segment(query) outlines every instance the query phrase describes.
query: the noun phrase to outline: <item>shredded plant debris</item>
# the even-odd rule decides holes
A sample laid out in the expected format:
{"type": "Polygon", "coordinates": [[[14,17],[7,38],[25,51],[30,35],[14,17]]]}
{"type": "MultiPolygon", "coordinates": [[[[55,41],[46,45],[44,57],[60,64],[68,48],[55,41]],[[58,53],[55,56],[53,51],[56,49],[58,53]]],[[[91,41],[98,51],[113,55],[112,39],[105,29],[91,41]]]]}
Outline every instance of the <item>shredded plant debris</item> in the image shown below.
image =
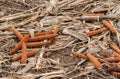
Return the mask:
{"type": "Polygon", "coordinates": [[[120,77],[120,19],[120,0],[0,0],[0,79],[119,79],[120,77]]]}

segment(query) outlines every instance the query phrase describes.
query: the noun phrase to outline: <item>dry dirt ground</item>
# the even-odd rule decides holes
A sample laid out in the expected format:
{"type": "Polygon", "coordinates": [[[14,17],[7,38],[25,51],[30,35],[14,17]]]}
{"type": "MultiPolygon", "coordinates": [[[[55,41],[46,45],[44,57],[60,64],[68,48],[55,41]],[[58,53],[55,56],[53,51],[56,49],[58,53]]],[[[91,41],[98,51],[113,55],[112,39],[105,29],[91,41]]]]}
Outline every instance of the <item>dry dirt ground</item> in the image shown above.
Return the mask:
{"type": "Polygon", "coordinates": [[[71,53],[75,52],[79,52],[85,54],[90,53],[96,57],[105,58],[109,58],[113,57],[114,53],[116,53],[116,51],[110,48],[108,44],[109,42],[113,42],[116,46],[120,47],[120,0],[0,0],[0,79],[119,79],[120,77],[120,66],[118,66],[120,59],[116,62],[110,62],[106,61],[102,62],[102,68],[98,69],[96,68],[92,62],[83,58],[79,57],[76,56],[71,53]],[[21,60],[16,61],[14,62],[10,59],[16,55],[21,54],[21,49],[16,52],[15,54],[11,55],[10,52],[15,46],[19,41],[15,34],[11,31],[11,27],[15,27],[21,34],[26,33],[30,33],[30,35],[32,35],[31,33],[45,31],[49,31],[56,27],[59,29],[58,35],[55,39],[52,44],[37,47],[33,48],[27,48],[27,51],[31,51],[31,50],[35,49],[39,50],[39,53],[27,59],[27,63],[25,64],[21,64],[21,60]],[[97,35],[90,37],[86,35],[86,32],[101,28],[101,27],[105,27],[102,22],[103,19],[109,21],[114,27],[116,31],[117,32],[113,35],[109,29],[97,35]],[[95,13],[101,13],[104,15],[102,16],[96,17],[91,19],[82,17],[85,14],[92,14],[95,13]],[[109,70],[109,67],[116,67],[119,69],[115,70],[109,70]],[[118,74],[117,75],[112,73],[116,72],[118,74]]]}

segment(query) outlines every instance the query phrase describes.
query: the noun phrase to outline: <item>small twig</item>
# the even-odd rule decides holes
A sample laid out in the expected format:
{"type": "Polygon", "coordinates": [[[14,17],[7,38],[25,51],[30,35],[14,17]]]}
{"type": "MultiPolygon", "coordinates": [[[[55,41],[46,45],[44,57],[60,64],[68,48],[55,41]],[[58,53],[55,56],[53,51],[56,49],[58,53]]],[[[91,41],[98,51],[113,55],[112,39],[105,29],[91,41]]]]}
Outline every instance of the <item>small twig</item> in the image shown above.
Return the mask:
{"type": "Polygon", "coordinates": [[[39,6],[33,8],[32,9],[26,10],[22,12],[17,13],[6,16],[4,16],[9,18],[10,17],[14,17],[19,15],[28,14],[32,12],[33,12],[39,8],[39,6]]]}
{"type": "Polygon", "coordinates": [[[74,41],[71,41],[66,45],[65,46],[53,49],[46,49],[46,51],[55,51],[64,49],[68,47],[70,47],[76,44],[72,44],[77,40],[72,40],[74,41]]]}
{"type": "Polygon", "coordinates": [[[87,41],[87,36],[83,34],[78,34],[74,31],[69,30],[69,28],[63,28],[65,29],[61,32],[64,34],[70,35],[78,39],[83,41],[87,41]],[[82,37],[82,38],[81,39],[81,37],[82,37]]]}
{"type": "Polygon", "coordinates": [[[59,8],[61,8],[69,4],[70,3],[71,3],[75,0],[68,0],[70,1],[66,0],[65,1],[61,1],[58,7],[59,8]]]}
{"type": "Polygon", "coordinates": [[[52,75],[59,74],[63,74],[67,73],[63,70],[57,70],[59,71],[48,72],[50,73],[45,73],[39,74],[42,76],[52,75]]]}
{"type": "Polygon", "coordinates": [[[22,18],[28,17],[34,15],[36,13],[30,13],[28,14],[23,14],[15,16],[9,17],[4,17],[0,18],[0,22],[8,21],[17,19],[22,18]]]}
{"type": "Polygon", "coordinates": [[[78,20],[81,19],[79,20],[91,21],[98,21],[99,23],[100,19],[100,16],[83,16],[75,18],[78,20]]]}
{"type": "Polygon", "coordinates": [[[85,59],[84,59],[79,62],[77,64],[73,70],[68,72],[67,75],[68,75],[79,69],[79,67],[77,66],[79,66],[85,62],[87,60],[85,59]]]}
{"type": "Polygon", "coordinates": [[[107,79],[106,78],[102,73],[94,72],[95,74],[103,78],[103,79],[107,79]]]}
{"type": "Polygon", "coordinates": [[[120,17],[120,15],[116,14],[108,14],[110,15],[97,16],[83,16],[75,18],[76,20],[80,20],[91,21],[89,22],[94,21],[98,21],[98,22],[102,20],[110,19],[113,20],[111,19],[116,19],[116,20],[120,19],[119,15],[120,17]]]}
{"type": "MultiPolygon", "coordinates": [[[[42,63],[42,59],[45,52],[45,46],[46,45],[42,46],[40,53],[38,57],[37,64],[36,62],[36,67],[34,68],[39,69],[39,67],[42,63]]],[[[46,40],[43,41],[46,42],[46,40]]]]}
{"type": "Polygon", "coordinates": [[[84,72],[76,75],[70,78],[71,79],[73,79],[81,76],[84,75],[88,74],[96,70],[90,70],[85,72],[84,72]]]}
{"type": "Polygon", "coordinates": [[[100,13],[96,14],[94,13],[90,13],[92,14],[83,14],[83,16],[103,16],[105,14],[100,13]]]}
{"type": "Polygon", "coordinates": [[[110,8],[105,8],[97,7],[92,10],[90,11],[93,13],[104,13],[108,11],[109,9],[110,8]]]}
{"type": "Polygon", "coordinates": [[[70,4],[69,6],[74,7],[79,5],[83,5],[93,2],[95,0],[86,0],[88,1],[81,0],[83,1],[79,0],[77,1],[76,1],[70,4]]]}
{"type": "Polygon", "coordinates": [[[57,60],[54,60],[50,58],[48,59],[51,63],[52,61],[52,65],[53,64],[59,65],[60,63],[60,59],[58,58],[55,59],[57,60]]]}
{"type": "Polygon", "coordinates": [[[109,19],[114,20],[112,19],[119,20],[120,19],[120,15],[118,14],[109,14],[107,15],[101,16],[100,19],[102,20],[109,19]]]}
{"type": "Polygon", "coordinates": [[[57,75],[45,76],[44,76],[38,79],[46,79],[57,78],[55,77],[59,78],[57,77],[61,78],[65,78],[66,76],[62,74],[57,74],[57,75]]]}
{"type": "Polygon", "coordinates": [[[88,47],[85,46],[85,47],[80,48],[77,52],[84,52],[88,47]]]}

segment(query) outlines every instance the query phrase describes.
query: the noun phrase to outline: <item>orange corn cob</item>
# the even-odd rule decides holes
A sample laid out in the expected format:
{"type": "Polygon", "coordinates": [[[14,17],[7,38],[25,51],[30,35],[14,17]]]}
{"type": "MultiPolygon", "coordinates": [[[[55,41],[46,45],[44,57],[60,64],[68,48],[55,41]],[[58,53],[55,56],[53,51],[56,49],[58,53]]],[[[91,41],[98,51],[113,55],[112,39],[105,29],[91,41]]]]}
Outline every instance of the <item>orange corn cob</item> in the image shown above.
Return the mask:
{"type": "MultiPolygon", "coordinates": [[[[38,51],[40,50],[33,50],[29,52],[27,52],[27,57],[30,57],[35,55],[40,52],[38,51]]],[[[17,55],[12,58],[12,61],[16,61],[21,59],[22,57],[21,53],[20,55],[17,55]]]]}
{"type": "Polygon", "coordinates": [[[11,28],[11,29],[13,32],[18,38],[20,40],[23,38],[22,34],[14,27],[11,28]]]}
{"type": "Polygon", "coordinates": [[[23,42],[22,45],[22,55],[21,62],[22,64],[26,64],[27,62],[27,50],[25,42],[23,42]]]}
{"type": "Polygon", "coordinates": [[[89,58],[85,55],[81,53],[77,52],[73,52],[72,54],[81,58],[87,59],[89,58]]]}
{"type": "Polygon", "coordinates": [[[88,32],[86,33],[88,36],[92,36],[97,35],[101,33],[103,33],[101,32],[108,30],[104,27],[102,28],[88,32]]]}
{"type": "Polygon", "coordinates": [[[109,21],[104,20],[102,21],[105,26],[113,33],[117,32],[116,31],[113,26],[113,25],[108,22],[109,21]]]}
{"type": "Polygon", "coordinates": [[[30,57],[35,55],[40,52],[38,51],[40,50],[33,50],[27,53],[27,57],[30,57]]]}
{"type": "Polygon", "coordinates": [[[49,44],[52,42],[50,41],[46,41],[48,42],[36,42],[26,43],[26,46],[29,47],[37,47],[49,44]]]}
{"type": "Polygon", "coordinates": [[[120,60],[120,58],[118,57],[114,57],[116,58],[103,58],[103,60],[110,62],[119,62],[120,60]]]}
{"type": "Polygon", "coordinates": [[[23,37],[20,41],[15,47],[15,48],[12,49],[10,53],[13,54],[17,52],[21,47],[23,42],[27,42],[27,41],[29,37],[28,35],[27,35],[23,37]]]}
{"type": "Polygon", "coordinates": [[[94,65],[97,69],[101,68],[102,66],[102,65],[98,60],[98,59],[89,53],[86,54],[89,59],[94,65]]]}
{"type": "Polygon", "coordinates": [[[115,52],[114,57],[120,57],[120,54],[119,54],[115,52]]]}
{"type": "Polygon", "coordinates": [[[119,54],[120,54],[120,49],[116,46],[114,44],[110,43],[109,45],[113,50],[119,54]]]}
{"type": "Polygon", "coordinates": [[[58,29],[57,27],[54,27],[54,30],[51,31],[55,34],[57,34],[59,30],[58,29]]]}
{"type": "Polygon", "coordinates": [[[33,37],[34,38],[29,38],[29,41],[38,41],[46,39],[55,38],[53,37],[57,36],[57,34],[46,34],[48,35],[44,35],[33,37]]]}

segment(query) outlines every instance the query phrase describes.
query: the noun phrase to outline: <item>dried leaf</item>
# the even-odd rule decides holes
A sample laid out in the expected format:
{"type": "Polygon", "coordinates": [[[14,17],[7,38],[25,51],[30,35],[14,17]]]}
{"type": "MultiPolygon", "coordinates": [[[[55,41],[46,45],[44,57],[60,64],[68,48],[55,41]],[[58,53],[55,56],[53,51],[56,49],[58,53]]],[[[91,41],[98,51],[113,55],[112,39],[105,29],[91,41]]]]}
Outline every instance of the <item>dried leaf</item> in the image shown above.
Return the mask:
{"type": "Polygon", "coordinates": [[[28,30],[31,37],[34,37],[34,34],[35,30],[34,29],[30,29],[28,30]]]}
{"type": "Polygon", "coordinates": [[[81,33],[82,34],[79,34],[74,31],[72,31],[67,28],[63,29],[62,33],[65,34],[71,35],[72,36],[82,41],[87,41],[87,39],[86,35],[81,33]]]}
{"type": "Polygon", "coordinates": [[[23,68],[18,70],[17,73],[20,74],[25,73],[31,69],[33,66],[34,68],[36,61],[35,63],[35,58],[29,58],[29,60],[28,64],[24,65],[26,66],[24,67],[23,68]]]}

